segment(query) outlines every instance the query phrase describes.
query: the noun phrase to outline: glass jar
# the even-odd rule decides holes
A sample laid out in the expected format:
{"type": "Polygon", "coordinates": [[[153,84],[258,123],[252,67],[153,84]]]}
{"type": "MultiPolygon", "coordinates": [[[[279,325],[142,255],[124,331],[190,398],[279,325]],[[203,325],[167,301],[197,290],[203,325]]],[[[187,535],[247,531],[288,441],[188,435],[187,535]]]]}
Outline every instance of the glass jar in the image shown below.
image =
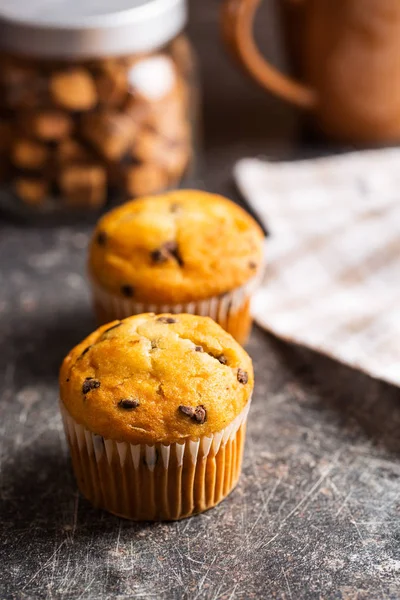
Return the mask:
{"type": "Polygon", "coordinates": [[[111,203],[174,188],[182,183],[193,165],[197,99],[196,88],[195,62],[190,44],[182,32],[186,21],[186,0],[61,0],[44,6],[42,0],[8,0],[0,11],[0,207],[25,215],[61,212],[97,213],[111,203]]]}

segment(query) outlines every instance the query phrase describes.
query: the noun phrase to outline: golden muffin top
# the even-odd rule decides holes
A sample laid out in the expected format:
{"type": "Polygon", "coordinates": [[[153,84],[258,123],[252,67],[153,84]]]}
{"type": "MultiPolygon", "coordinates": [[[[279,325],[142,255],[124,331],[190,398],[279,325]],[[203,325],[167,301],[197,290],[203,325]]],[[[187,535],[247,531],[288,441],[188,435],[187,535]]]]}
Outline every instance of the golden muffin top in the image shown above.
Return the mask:
{"type": "Polygon", "coordinates": [[[252,362],[245,350],[226,332],[210,318],[186,314],[174,315],[170,314],[156,315],[149,313],[110,323],[101,327],[73,349],[64,360],[60,373],[61,400],[72,417],[90,431],[112,440],[137,444],[171,443],[191,439],[221,431],[243,410],[250,398],[254,383],[252,362]]]}
{"type": "Polygon", "coordinates": [[[262,262],[263,232],[252,217],[236,204],[221,196],[200,191],[180,190],[157,196],[147,197],[130,202],[109,212],[98,223],[90,246],[89,270],[93,280],[110,292],[142,302],[147,302],[160,304],[189,302],[222,294],[240,286],[255,276],[262,262]]]}

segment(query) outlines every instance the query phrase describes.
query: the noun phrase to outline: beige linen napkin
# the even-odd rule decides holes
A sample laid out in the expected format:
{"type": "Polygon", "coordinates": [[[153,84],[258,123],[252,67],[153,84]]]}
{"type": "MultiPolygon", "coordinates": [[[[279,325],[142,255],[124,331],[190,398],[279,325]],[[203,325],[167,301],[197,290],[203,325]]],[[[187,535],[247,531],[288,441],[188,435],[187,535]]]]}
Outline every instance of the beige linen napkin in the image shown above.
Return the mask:
{"type": "Polygon", "coordinates": [[[235,179],[242,193],[271,234],[266,243],[267,272],[261,288],[254,298],[253,313],[257,323],[280,337],[314,349],[391,383],[400,385],[400,149],[384,149],[294,162],[272,163],[255,159],[243,159],[235,165],[235,179]]]}

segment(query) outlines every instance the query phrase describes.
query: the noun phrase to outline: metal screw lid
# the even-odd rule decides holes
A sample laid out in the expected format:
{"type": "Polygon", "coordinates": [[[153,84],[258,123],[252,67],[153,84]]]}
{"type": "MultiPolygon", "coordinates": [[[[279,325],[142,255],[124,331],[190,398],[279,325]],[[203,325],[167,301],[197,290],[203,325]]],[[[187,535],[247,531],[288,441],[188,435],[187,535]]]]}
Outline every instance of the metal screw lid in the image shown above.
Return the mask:
{"type": "Polygon", "coordinates": [[[66,59],[71,58],[93,58],[145,52],[162,46],[175,37],[183,28],[187,19],[187,0],[2,0],[0,7],[0,50],[37,57],[66,59]]]}

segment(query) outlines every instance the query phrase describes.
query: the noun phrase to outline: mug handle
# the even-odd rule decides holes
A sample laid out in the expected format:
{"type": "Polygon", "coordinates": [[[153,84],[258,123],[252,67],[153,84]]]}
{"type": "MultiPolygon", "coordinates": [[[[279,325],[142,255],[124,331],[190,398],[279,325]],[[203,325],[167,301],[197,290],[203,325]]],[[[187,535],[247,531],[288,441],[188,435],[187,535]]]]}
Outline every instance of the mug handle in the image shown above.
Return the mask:
{"type": "Polygon", "coordinates": [[[224,0],[222,7],[222,34],[227,47],[246,72],[264,88],[291,103],[305,109],[314,109],[317,103],[317,96],[313,89],[283,74],[267,62],[258,50],[253,37],[253,24],[256,12],[261,0],[224,0]]]}

